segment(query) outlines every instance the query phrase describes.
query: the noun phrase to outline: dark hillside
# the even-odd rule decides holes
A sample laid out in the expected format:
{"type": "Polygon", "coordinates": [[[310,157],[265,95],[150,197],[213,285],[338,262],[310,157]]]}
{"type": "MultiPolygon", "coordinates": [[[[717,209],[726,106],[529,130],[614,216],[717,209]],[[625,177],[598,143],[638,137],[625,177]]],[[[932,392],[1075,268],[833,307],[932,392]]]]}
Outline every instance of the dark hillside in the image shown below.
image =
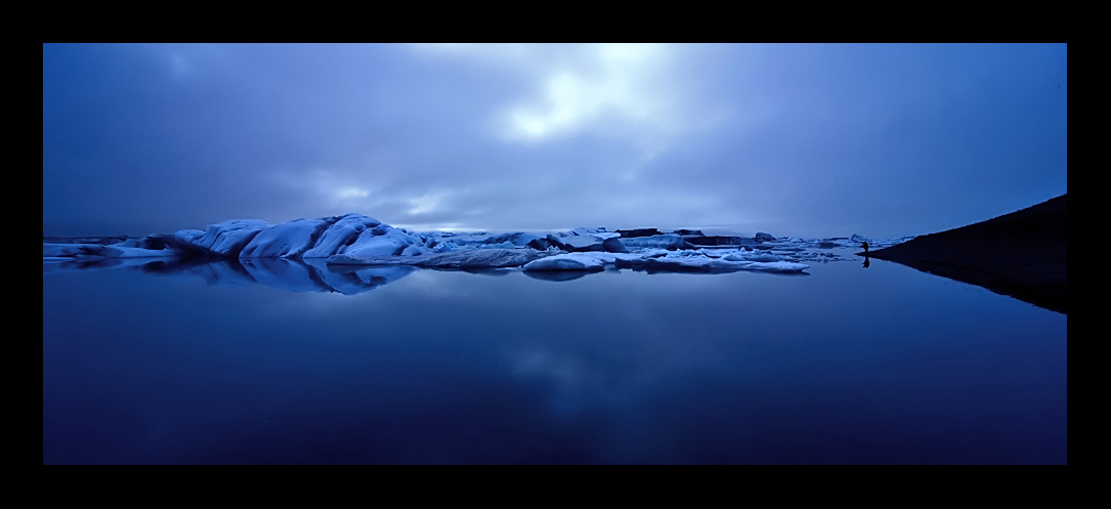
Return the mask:
{"type": "Polygon", "coordinates": [[[980,286],[1001,294],[1008,295],[1044,308],[1067,314],[1067,194],[1034,206],[978,223],[942,232],[918,237],[908,242],[869,253],[871,257],[900,263],[923,271],[980,286]]]}

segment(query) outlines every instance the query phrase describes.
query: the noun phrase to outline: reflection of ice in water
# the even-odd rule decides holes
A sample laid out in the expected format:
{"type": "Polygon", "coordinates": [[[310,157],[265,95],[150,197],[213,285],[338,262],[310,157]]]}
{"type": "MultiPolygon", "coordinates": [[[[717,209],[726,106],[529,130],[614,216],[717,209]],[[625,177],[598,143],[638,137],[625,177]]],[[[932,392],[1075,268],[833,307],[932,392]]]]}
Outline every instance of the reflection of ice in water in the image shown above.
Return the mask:
{"type": "Polygon", "coordinates": [[[419,269],[411,266],[389,266],[385,267],[377,267],[360,269],[354,272],[362,282],[369,286],[379,286],[391,283],[419,269]]]}
{"type": "Polygon", "coordinates": [[[408,266],[346,267],[329,266],[323,259],[306,259],[302,261],[271,259],[257,268],[266,269],[264,277],[255,277],[258,282],[265,285],[293,291],[312,291],[335,292],[347,295],[353,295],[365,292],[400,279],[417,269],[408,266]]]}
{"type": "Polygon", "coordinates": [[[411,273],[418,269],[408,266],[384,266],[370,267],[328,266],[324,259],[306,259],[302,262],[311,267],[315,274],[329,290],[346,295],[353,295],[365,292],[386,284],[393,282],[411,273]]]}
{"type": "Polygon", "coordinates": [[[279,258],[254,258],[252,259],[239,259],[240,263],[255,280],[260,284],[296,292],[308,292],[331,291],[331,288],[322,283],[319,278],[313,276],[314,269],[306,264],[279,258]]]}
{"type": "MultiPolygon", "coordinates": [[[[95,269],[128,269],[157,274],[203,279],[212,286],[247,286],[257,284],[294,292],[331,292],[347,295],[356,295],[396,281],[421,269],[414,264],[438,269],[453,267],[523,265],[524,273],[531,278],[557,282],[577,280],[589,274],[576,266],[558,267],[566,270],[529,270],[560,259],[571,259],[588,262],[590,269],[628,270],[654,272],[696,272],[717,273],[743,271],[802,274],[808,263],[855,259],[856,245],[862,238],[855,236],[851,238],[808,240],[794,238],[763,242],[752,248],[734,246],[676,250],[644,249],[629,253],[591,252],[564,254],[535,260],[537,251],[529,249],[458,249],[452,252],[422,257],[392,257],[393,265],[329,265],[326,258],[236,258],[213,262],[171,257],[150,258],[88,256],[46,256],[66,254],[82,246],[44,244],[43,273],[95,269]]],[[[498,275],[521,271],[517,268],[505,269],[462,269],[476,273],[498,275]]],[[[869,243],[877,246],[885,242],[869,238],[869,243]]]]}
{"type": "Polygon", "coordinates": [[[333,292],[349,295],[359,294],[396,281],[419,269],[415,267],[401,265],[379,266],[330,266],[322,259],[295,260],[276,258],[248,258],[209,262],[192,262],[180,260],[150,259],[93,258],[87,259],[48,260],[43,263],[43,273],[104,269],[125,269],[138,270],[148,273],[174,277],[204,279],[210,286],[235,287],[249,286],[257,284],[294,292],[333,292]]]}

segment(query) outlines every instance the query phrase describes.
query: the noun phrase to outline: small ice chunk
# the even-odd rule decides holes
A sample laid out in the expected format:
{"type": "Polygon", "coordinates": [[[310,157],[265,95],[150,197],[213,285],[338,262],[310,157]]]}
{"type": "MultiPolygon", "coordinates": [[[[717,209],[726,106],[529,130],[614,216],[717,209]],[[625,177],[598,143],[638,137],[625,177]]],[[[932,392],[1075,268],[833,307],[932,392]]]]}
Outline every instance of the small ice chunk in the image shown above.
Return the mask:
{"type": "Polygon", "coordinates": [[[423,254],[429,251],[428,249],[422,246],[416,245],[411,245],[402,250],[399,256],[418,256],[423,254]]]}
{"type": "Polygon", "coordinates": [[[527,271],[546,271],[561,270],[584,271],[597,271],[604,270],[605,262],[602,256],[597,256],[596,253],[568,253],[547,257],[532,261],[525,265],[523,269],[527,271]]]}

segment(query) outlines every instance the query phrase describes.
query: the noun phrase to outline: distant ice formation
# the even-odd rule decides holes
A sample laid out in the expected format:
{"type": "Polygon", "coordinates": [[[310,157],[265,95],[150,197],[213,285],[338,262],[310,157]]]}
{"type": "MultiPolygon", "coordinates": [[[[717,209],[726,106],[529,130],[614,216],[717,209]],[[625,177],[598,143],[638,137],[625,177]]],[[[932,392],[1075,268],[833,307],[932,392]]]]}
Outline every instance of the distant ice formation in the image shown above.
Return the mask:
{"type": "Polygon", "coordinates": [[[495,269],[518,268],[541,279],[562,280],[573,279],[546,275],[559,272],[589,273],[610,267],[657,272],[716,272],[757,271],[779,273],[803,273],[811,263],[842,260],[834,248],[859,248],[865,240],[876,250],[911,239],[868,239],[860,236],[807,239],[774,236],[761,232],[752,237],[708,236],[697,230],[662,232],[655,228],[609,231],[603,228],[576,228],[567,232],[543,233],[513,232],[503,234],[434,232],[418,233],[395,227],[363,215],[349,214],[341,216],[296,220],[276,225],[257,220],[232,220],[211,225],[204,230],[181,230],[172,234],[155,234],[140,238],[100,238],[78,239],[43,238],[44,271],[89,267],[130,266],[187,267],[209,266],[202,270],[226,272],[209,276],[223,282],[263,283],[299,291],[331,291],[353,293],[393,281],[418,268],[451,269],[495,269]],[[212,261],[230,262],[216,270],[210,267],[212,261]]]}

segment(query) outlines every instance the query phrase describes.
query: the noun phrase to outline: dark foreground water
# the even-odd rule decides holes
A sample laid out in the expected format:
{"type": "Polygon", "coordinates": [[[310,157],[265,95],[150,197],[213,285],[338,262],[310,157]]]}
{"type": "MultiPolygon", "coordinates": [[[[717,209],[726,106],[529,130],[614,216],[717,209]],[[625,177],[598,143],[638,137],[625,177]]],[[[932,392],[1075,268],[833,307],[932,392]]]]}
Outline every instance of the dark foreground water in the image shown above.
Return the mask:
{"type": "Polygon", "coordinates": [[[606,272],[564,282],[536,280],[516,271],[497,276],[423,270],[357,295],[290,291],[264,285],[210,286],[200,276],[154,276],[127,269],[43,273],[43,463],[1067,463],[1067,317],[982,289],[873,259],[869,268],[848,261],[814,265],[807,277],[744,273],[715,275],[606,272]]]}

